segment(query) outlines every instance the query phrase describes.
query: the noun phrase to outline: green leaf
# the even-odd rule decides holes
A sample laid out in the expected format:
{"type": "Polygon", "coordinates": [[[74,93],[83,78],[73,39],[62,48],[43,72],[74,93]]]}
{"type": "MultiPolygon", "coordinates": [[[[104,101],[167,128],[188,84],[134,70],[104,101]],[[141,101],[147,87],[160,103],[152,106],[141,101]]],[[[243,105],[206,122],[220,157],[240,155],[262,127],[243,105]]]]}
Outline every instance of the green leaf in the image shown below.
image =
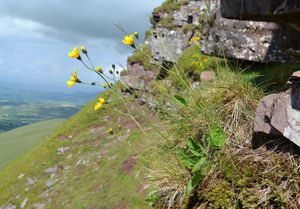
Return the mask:
{"type": "Polygon", "coordinates": [[[211,145],[215,146],[216,147],[220,148],[224,146],[226,142],[226,135],[223,129],[218,126],[212,126],[210,129],[210,134],[209,132],[210,137],[210,141],[211,145]]]}
{"type": "Polygon", "coordinates": [[[187,142],[187,146],[189,147],[191,152],[196,156],[199,157],[203,156],[203,151],[202,147],[198,144],[192,139],[189,139],[187,142]]]}
{"type": "Polygon", "coordinates": [[[202,177],[201,172],[199,171],[195,173],[192,178],[189,182],[187,188],[188,193],[192,193],[192,192],[199,183],[201,181],[202,177]]]}
{"type": "Polygon", "coordinates": [[[190,157],[186,151],[182,149],[177,150],[177,154],[176,152],[178,158],[179,158],[180,163],[184,166],[190,169],[192,169],[194,165],[197,161],[190,157]]]}
{"type": "Polygon", "coordinates": [[[174,98],[175,100],[179,105],[186,106],[189,104],[187,102],[182,96],[178,95],[174,95],[174,98]]]}
{"type": "Polygon", "coordinates": [[[156,190],[152,190],[154,191],[151,191],[148,195],[146,200],[150,205],[151,206],[155,205],[158,201],[159,197],[158,192],[156,190]]]}
{"type": "Polygon", "coordinates": [[[198,161],[196,164],[195,163],[192,169],[192,173],[195,173],[199,171],[205,166],[207,162],[206,158],[202,158],[199,160],[198,161]]]}

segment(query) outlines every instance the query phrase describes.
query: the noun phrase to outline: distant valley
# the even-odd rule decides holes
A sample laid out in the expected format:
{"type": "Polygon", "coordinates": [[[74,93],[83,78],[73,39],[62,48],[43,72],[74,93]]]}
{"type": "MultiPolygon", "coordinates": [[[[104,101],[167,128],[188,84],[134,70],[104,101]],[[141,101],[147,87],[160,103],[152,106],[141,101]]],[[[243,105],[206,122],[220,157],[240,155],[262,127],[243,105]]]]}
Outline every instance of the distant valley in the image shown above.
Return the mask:
{"type": "Polygon", "coordinates": [[[66,118],[71,116],[75,113],[87,102],[95,98],[96,94],[83,93],[69,94],[65,93],[47,92],[32,91],[32,90],[17,89],[1,87],[0,90],[0,132],[6,131],[22,126],[45,120],[61,118],[66,118]]]}

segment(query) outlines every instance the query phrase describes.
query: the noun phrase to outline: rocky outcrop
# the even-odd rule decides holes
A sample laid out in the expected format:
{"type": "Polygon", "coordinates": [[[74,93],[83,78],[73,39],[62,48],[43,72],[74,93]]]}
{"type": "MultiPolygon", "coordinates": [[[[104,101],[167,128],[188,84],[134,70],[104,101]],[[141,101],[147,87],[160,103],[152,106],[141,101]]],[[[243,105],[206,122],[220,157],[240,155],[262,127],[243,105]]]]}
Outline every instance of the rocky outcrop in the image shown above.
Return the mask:
{"type": "Polygon", "coordinates": [[[300,32],[289,26],[273,22],[245,21],[224,18],[221,14],[221,5],[219,0],[211,2],[210,10],[207,15],[205,22],[205,27],[203,32],[202,51],[205,54],[215,55],[223,57],[240,59],[245,60],[268,63],[269,62],[286,62],[294,58],[286,51],[290,49],[297,51],[300,47],[300,42],[298,37],[300,37],[300,32]]]}
{"type": "Polygon", "coordinates": [[[296,71],[292,76],[289,82],[291,86],[289,90],[278,94],[274,94],[266,96],[261,102],[257,108],[256,112],[256,116],[254,124],[254,134],[257,138],[257,136],[263,134],[268,137],[283,137],[291,141],[300,147],[300,71],[296,71]]]}
{"type": "Polygon", "coordinates": [[[227,18],[233,19],[256,20],[260,20],[280,22],[300,23],[300,0],[275,0],[277,1],[271,0],[251,0],[251,2],[247,1],[239,0],[221,0],[221,9],[222,17],[227,18]]]}
{"type": "Polygon", "coordinates": [[[124,82],[128,87],[133,89],[134,90],[145,90],[146,92],[150,92],[152,88],[152,82],[158,75],[160,73],[154,70],[146,70],[144,66],[142,64],[138,63],[129,63],[127,67],[127,71],[122,72],[121,77],[122,82],[124,82]]]}
{"type": "Polygon", "coordinates": [[[147,32],[144,47],[149,49],[149,57],[152,57],[145,65],[145,61],[140,58],[146,55],[132,56],[128,61],[127,70],[121,73],[121,80],[130,88],[134,90],[143,90],[147,92],[151,92],[152,86],[152,80],[159,79],[166,77],[166,69],[170,68],[175,61],[180,57],[185,49],[191,45],[190,41],[196,37],[200,38],[200,32],[203,25],[203,18],[205,15],[207,9],[207,5],[205,4],[205,0],[190,0],[189,2],[185,1],[178,1],[176,8],[172,7],[168,8],[168,5],[163,5],[162,7],[155,9],[151,18],[152,28],[147,32]],[[149,67],[150,64],[157,67],[149,67]]]}
{"type": "Polygon", "coordinates": [[[146,39],[146,44],[149,45],[154,59],[161,62],[167,61],[168,62],[175,62],[185,49],[189,46],[189,42],[191,38],[197,34],[196,32],[202,28],[202,21],[201,17],[206,13],[207,7],[204,0],[197,1],[191,0],[188,4],[184,4],[180,6],[178,10],[170,11],[172,12],[153,13],[152,22],[151,35],[146,39]]]}

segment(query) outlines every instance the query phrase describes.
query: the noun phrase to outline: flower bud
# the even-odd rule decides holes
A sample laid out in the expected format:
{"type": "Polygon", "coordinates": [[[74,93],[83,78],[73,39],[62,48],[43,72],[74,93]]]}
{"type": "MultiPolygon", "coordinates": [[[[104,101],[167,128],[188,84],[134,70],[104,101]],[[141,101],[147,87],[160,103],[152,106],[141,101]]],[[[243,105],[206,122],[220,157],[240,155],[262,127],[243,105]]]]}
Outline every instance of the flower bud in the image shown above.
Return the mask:
{"type": "Polygon", "coordinates": [[[112,64],[112,68],[115,69],[115,64],[112,64]]]}
{"type": "Polygon", "coordinates": [[[86,47],[82,46],[80,48],[82,52],[82,53],[87,54],[87,50],[86,47]]]}
{"type": "Polygon", "coordinates": [[[133,34],[135,37],[135,38],[139,39],[139,36],[138,32],[134,32],[133,34]]]}
{"type": "Polygon", "coordinates": [[[113,74],[113,71],[111,70],[108,71],[110,72],[108,73],[113,74]]]}
{"type": "Polygon", "coordinates": [[[96,69],[97,72],[103,73],[103,69],[99,66],[97,66],[96,69]]]}

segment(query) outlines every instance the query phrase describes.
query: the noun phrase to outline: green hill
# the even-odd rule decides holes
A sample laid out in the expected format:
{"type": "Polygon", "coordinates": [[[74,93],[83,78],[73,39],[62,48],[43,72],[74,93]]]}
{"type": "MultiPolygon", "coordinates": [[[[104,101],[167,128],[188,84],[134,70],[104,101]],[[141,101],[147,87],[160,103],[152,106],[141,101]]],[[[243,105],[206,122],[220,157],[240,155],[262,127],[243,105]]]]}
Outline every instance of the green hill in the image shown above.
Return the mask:
{"type": "Polygon", "coordinates": [[[20,156],[37,144],[42,141],[42,139],[53,132],[55,128],[56,128],[65,120],[61,119],[56,119],[54,120],[49,120],[22,127],[6,132],[0,134],[0,170],[2,169],[12,161],[20,156]]]}

